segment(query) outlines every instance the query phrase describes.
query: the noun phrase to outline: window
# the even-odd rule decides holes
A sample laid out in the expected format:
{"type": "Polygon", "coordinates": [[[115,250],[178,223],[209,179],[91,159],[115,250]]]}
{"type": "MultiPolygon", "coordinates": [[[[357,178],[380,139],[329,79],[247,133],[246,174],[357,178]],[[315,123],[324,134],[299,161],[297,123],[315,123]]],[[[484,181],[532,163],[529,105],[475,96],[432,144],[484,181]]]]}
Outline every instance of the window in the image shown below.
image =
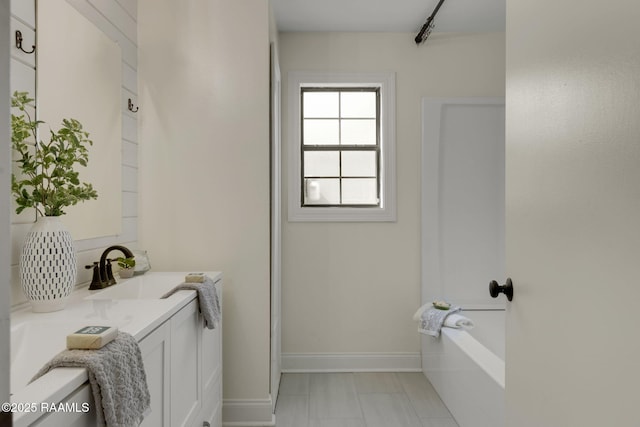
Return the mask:
{"type": "Polygon", "coordinates": [[[380,155],[379,120],[379,88],[333,88],[301,88],[301,102],[302,107],[301,128],[301,196],[302,206],[379,206],[379,159],[380,155]]]}
{"type": "Polygon", "coordinates": [[[289,82],[289,118],[290,122],[289,145],[289,221],[395,221],[395,153],[394,140],[395,82],[393,74],[334,74],[290,73],[289,82]]]}

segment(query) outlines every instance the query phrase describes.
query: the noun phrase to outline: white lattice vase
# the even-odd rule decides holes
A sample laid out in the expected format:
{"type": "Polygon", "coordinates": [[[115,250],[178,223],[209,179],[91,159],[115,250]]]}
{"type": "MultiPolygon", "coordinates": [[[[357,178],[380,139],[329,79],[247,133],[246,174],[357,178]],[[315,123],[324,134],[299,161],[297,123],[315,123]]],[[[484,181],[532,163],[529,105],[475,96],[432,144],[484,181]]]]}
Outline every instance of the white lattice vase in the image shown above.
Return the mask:
{"type": "Polygon", "coordinates": [[[67,298],[71,293],[76,282],[77,266],[77,259],[73,240],[71,235],[58,217],[40,217],[33,226],[26,236],[20,260],[20,271],[23,290],[32,307],[34,312],[48,312],[61,310],[65,307],[67,298]]]}

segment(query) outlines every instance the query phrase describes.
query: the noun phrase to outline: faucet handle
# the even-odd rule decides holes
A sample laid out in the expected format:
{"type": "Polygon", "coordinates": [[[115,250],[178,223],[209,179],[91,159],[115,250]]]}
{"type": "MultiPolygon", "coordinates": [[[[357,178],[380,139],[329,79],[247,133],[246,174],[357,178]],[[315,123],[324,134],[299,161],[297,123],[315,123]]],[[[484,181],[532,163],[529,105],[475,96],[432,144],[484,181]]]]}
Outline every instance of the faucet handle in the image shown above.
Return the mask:
{"type": "Polygon", "coordinates": [[[99,267],[99,263],[95,262],[91,265],[85,265],[85,269],[93,269],[93,274],[91,283],[89,287],[89,290],[93,290],[102,289],[105,287],[100,277],[99,267]]]}

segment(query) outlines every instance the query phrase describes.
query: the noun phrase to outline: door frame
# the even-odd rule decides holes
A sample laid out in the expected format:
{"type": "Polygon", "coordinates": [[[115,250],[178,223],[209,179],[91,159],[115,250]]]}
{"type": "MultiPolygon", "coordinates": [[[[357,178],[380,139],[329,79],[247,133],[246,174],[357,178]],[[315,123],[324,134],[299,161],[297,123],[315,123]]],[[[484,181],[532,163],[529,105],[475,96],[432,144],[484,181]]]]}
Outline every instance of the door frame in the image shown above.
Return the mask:
{"type": "Polygon", "coordinates": [[[281,373],[281,294],[282,236],[281,189],[281,77],[277,52],[275,44],[271,42],[270,49],[270,181],[270,276],[270,305],[271,309],[270,318],[270,392],[272,403],[272,413],[275,413],[281,373]]]}

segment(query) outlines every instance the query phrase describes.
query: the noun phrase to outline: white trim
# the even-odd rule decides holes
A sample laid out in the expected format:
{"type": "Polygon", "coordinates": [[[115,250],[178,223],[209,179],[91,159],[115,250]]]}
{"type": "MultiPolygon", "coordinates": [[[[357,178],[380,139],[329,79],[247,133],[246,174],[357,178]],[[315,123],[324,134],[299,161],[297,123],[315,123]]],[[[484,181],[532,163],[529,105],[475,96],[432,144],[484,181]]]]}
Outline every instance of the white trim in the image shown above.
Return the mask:
{"type": "Polygon", "coordinates": [[[300,372],[421,372],[421,353],[410,353],[282,353],[282,371],[287,373],[300,372]]]}
{"type": "Polygon", "coordinates": [[[395,73],[329,73],[307,72],[288,72],[288,107],[289,117],[288,148],[289,155],[288,192],[288,221],[329,222],[352,222],[373,221],[396,222],[396,197],[395,114],[395,73]],[[381,88],[381,138],[382,142],[381,195],[382,206],[373,208],[319,207],[301,207],[300,192],[300,122],[300,88],[304,86],[330,86],[336,84],[355,87],[375,85],[381,88]]]}
{"type": "Polygon", "coordinates": [[[282,250],[282,157],[281,124],[282,119],[281,106],[281,76],[276,44],[271,42],[271,116],[272,125],[271,136],[271,225],[271,279],[270,284],[271,296],[270,300],[271,314],[270,365],[270,394],[274,396],[272,412],[274,412],[278,394],[281,374],[281,306],[282,250]]]}
{"type": "Polygon", "coordinates": [[[230,427],[250,427],[275,426],[275,417],[272,412],[273,403],[271,395],[265,399],[223,399],[223,426],[230,427]]]}

